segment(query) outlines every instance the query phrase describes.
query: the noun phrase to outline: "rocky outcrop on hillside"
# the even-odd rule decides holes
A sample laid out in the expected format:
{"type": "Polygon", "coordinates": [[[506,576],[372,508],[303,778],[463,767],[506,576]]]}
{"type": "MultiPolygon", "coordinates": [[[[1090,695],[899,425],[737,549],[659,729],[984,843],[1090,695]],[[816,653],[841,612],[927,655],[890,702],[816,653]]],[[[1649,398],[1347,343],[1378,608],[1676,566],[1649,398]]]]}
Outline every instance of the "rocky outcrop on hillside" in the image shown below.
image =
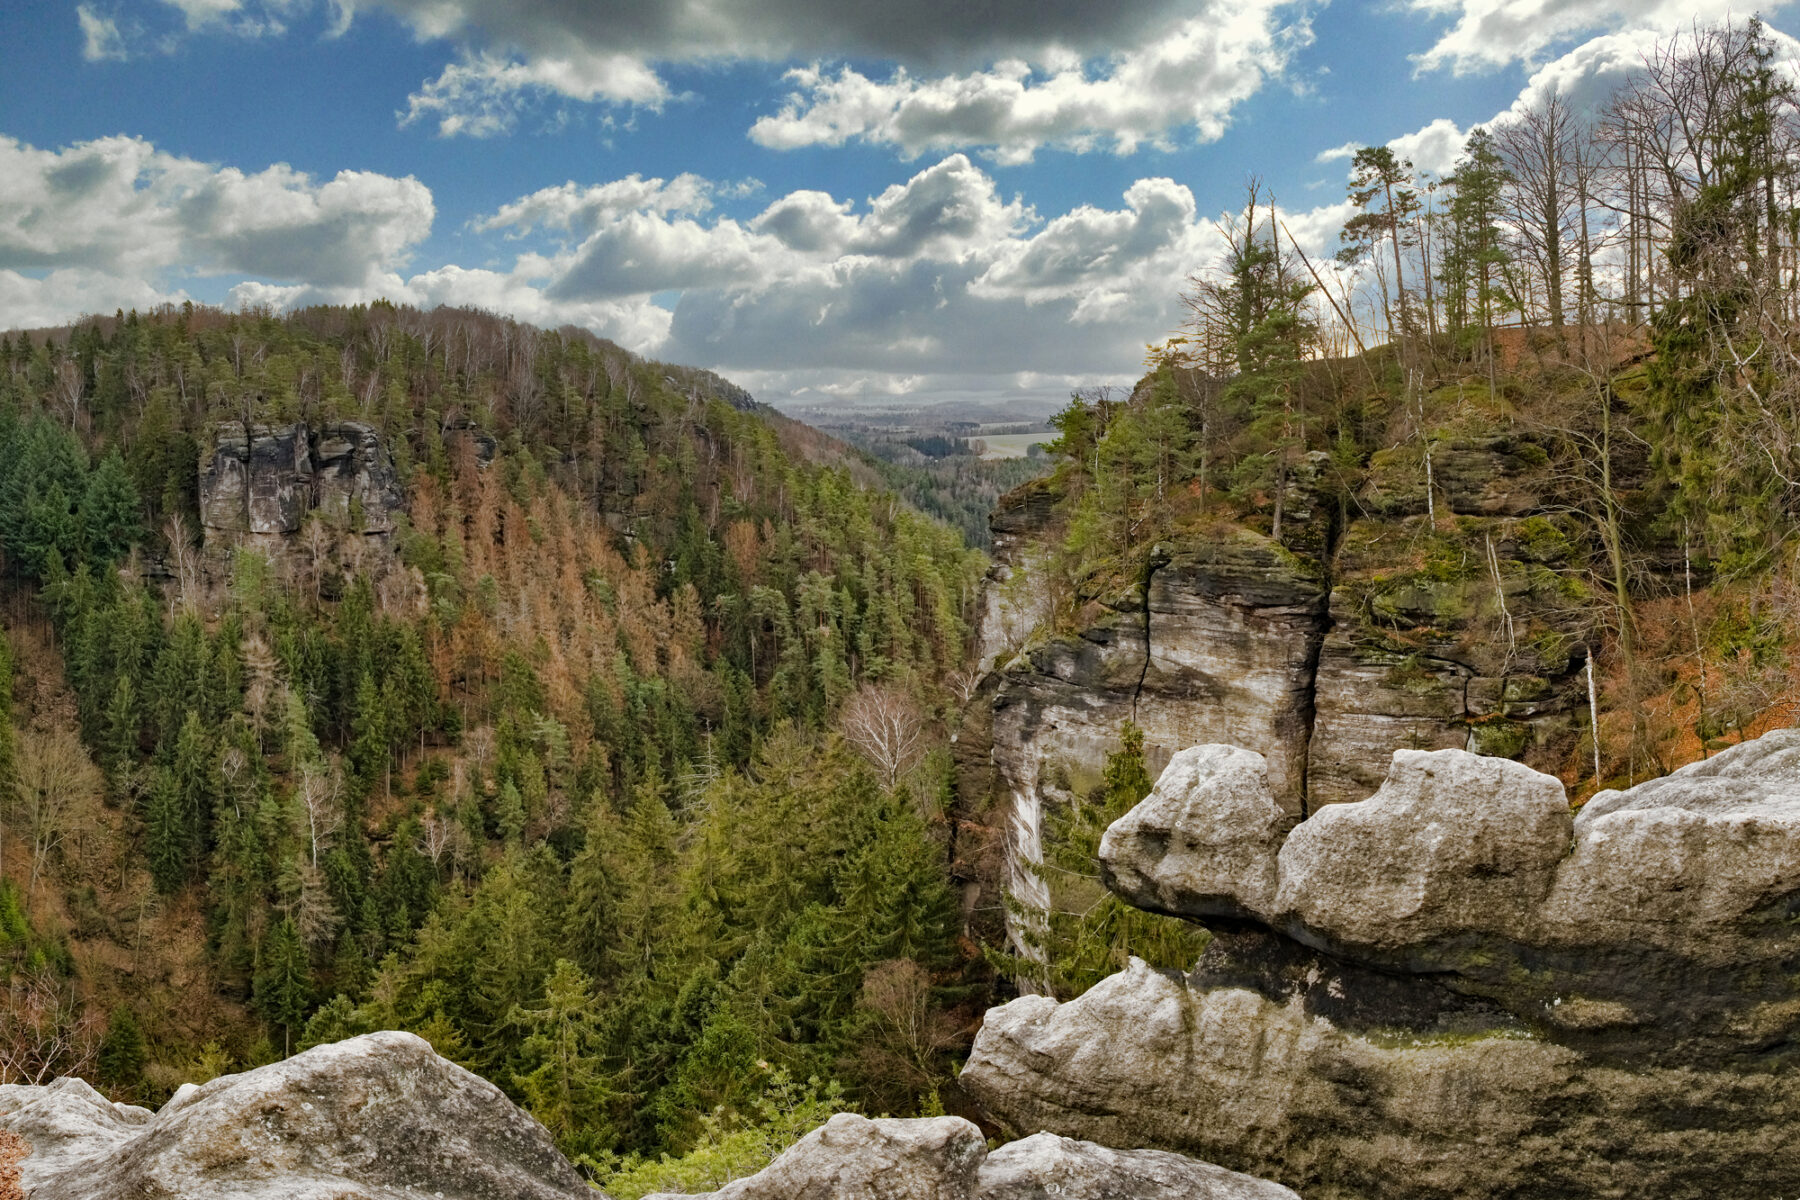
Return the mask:
{"type": "Polygon", "coordinates": [[[568,1200],[595,1195],[556,1149],[546,1131],[489,1083],[436,1055],[425,1041],[410,1034],[389,1031],[315,1048],[280,1063],[181,1089],[158,1112],[110,1103],[79,1079],[62,1079],[48,1086],[0,1086],[0,1127],[24,1137],[32,1151],[21,1163],[23,1187],[32,1200],[115,1200],[120,1197],[193,1200],[568,1200]]]}
{"type": "Polygon", "coordinates": [[[360,422],[343,421],[323,424],[315,432],[304,423],[281,426],[223,424],[216,433],[210,453],[202,462],[199,486],[201,522],[208,535],[285,535],[297,532],[313,510],[342,529],[367,534],[389,534],[404,503],[395,468],[375,429],[360,422]]]}
{"type": "MultiPolygon", "coordinates": [[[[846,1113],[837,1115],[797,1143],[761,1172],[706,1195],[708,1200],[1048,1200],[1053,1197],[1075,1200],[1298,1200],[1288,1188],[1172,1153],[1156,1151],[1120,1151],[1043,1132],[989,1152],[979,1127],[962,1118],[872,1119],[846,1113]]],[[[675,1194],[663,1193],[645,1200],[679,1200],[675,1194]]]]}
{"type": "Polygon", "coordinates": [[[1045,548],[1056,541],[1060,499],[1051,480],[1040,480],[1006,496],[992,518],[996,559],[979,640],[990,671],[959,737],[957,762],[970,812],[996,798],[1004,818],[1000,873],[1013,897],[1041,907],[1047,900],[1028,864],[1037,860],[1046,809],[1067,804],[1093,787],[1127,720],[1143,730],[1146,763],[1157,772],[1180,747],[1210,742],[1238,744],[1264,756],[1271,793],[1291,820],[1330,804],[1360,800],[1380,785],[1392,750],[1452,748],[1543,763],[1559,760],[1578,735],[1586,701],[1582,669],[1596,634],[1576,545],[1545,492],[1546,454],[1529,440],[1500,435],[1446,439],[1434,447],[1430,512],[1423,459],[1416,446],[1377,454],[1355,496],[1334,495],[1325,456],[1315,454],[1295,476],[1279,541],[1252,517],[1203,523],[1116,564],[1125,577],[1099,569],[1077,599],[1077,632],[1055,632],[1042,581],[1045,548]]]}
{"type": "Polygon", "coordinates": [[[1208,922],[1216,935],[1195,971],[1182,976],[1134,964],[1068,1004],[1032,995],[990,1012],[961,1081],[1002,1122],[1111,1144],[1160,1146],[1282,1181],[1314,1200],[1359,1197],[1433,1198],[1653,1196],[1764,1199],[1800,1188],[1800,1181],[1800,860],[1800,730],[1782,730],[1626,792],[1602,793],[1572,816],[1559,782],[1517,763],[1455,750],[1396,752],[1383,787],[1366,801],[1326,807],[1294,826],[1274,794],[1259,756],[1228,746],[1200,746],[1177,755],[1149,798],[1109,829],[1100,850],[1109,886],[1138,906],[1208,922]]]}

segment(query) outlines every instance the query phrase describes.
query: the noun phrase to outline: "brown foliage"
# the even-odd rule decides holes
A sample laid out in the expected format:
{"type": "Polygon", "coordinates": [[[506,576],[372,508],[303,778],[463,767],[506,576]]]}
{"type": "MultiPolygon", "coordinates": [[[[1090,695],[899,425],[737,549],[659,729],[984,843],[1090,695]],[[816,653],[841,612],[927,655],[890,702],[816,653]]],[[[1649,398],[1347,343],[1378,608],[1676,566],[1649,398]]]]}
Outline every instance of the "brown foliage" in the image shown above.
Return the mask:
{"type": "Polygon", "coordinates": [[[31,1145],[15,1132],[0,1130],[0,1200],[25,1200],[25,1194],[22,1187],[20,1162],[31,1153],[31,1145]]]}

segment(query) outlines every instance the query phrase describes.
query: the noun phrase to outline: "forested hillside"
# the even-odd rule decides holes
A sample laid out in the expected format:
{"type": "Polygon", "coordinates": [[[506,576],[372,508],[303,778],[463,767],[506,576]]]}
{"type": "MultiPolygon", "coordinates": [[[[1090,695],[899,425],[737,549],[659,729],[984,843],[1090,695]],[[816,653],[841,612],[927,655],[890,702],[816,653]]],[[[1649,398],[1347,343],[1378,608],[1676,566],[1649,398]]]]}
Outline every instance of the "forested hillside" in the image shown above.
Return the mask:
{"type": "Polygon", "coordinates": [[[422,313],[380,305],[274,315],[189,308],[127,315],[0,341],[0,517],[13,687],[0,687],[5,972],[0,1059],[10,1080],[79,1072],[132,1100],[364,1029],[408,1028],[509,1090],[598,1176],[635,1153],[755,1154],[750,1127],[848,1104],[899,1113],[938,1103],[974,975],[951,877],[941,679],[962,665],[985,560],[951,531],[854,482],[814,437],[801,446],[718,378],[642,361],[578,331],[549,333],[466,310],[422,313]],[[235,532],[206,524],[198,482],[228,437],[350,420],[377,432],[405,501],[384,535],[360,504],[312,510],[293,535],[235,532]]]}

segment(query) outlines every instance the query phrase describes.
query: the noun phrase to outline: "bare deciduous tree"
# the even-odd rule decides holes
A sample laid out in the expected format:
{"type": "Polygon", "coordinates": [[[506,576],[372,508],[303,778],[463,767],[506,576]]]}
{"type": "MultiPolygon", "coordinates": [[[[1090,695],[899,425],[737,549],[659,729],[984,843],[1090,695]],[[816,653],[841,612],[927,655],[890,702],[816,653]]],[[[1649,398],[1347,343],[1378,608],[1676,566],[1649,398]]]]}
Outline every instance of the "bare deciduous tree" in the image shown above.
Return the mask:
{"type": "Polygon", "coordinates": [[[75,992],[75,980],[59,980],[50,968],[16,973],[8,983],[0,1009],[0,1084],[22,1083],[41,1084],[58,1076],[88,1074],[96,1061],[101,1037],[100,1020],[97,1009],[84,1014],[75,992]]]}
{"type": "Polygon", "coordinates": [[[29,840],[31,865],[27,896],[31,896],[46,861],[71,833],[89,825],[104,788],[104,777],[92,762],[77,736],[68,728],[23,731],[18,742],[10,809],[29,840]]]}
{"type": "Polygon", "coordinates": [[[932,1004],[931,980],[925,969],[909,958],[879,963],[867,972],[857,1004],[872,1035],[862,1042],[859,1054],[866,1077],[888,1083],[897,1096],[909,1099],[934,1091],[949,1076],[943,1057],[959,1043],[954,1019],[932,1004]]]}
{"type": "Polygon", "coordinates": [[[180,604],[189,610],[197,607],[200,596],[200,559],[184,514],[178,510],[169,515],[164,525],[164,535],[169,547],[171,564],[175,569],[180,604]]]}
{"type": "Polygon", "coordinates": [[[840,729],[847,741],[877,769],[887,787],[894,788],[900,776],[918,762],[927,748],[925,715],[914,698],[899,686],[865,684],[845,702],[840,718],[840,729]]]}
{"type": "Polygon", "coordinates": [[[331,838],[342,826],[344,815],[341,799],[342,785],[341,776],[329,763],[310,761],[302,764],[297,795],[307,818],[311,865],[316,868],[321,847],[329,844],[331,838]]]}

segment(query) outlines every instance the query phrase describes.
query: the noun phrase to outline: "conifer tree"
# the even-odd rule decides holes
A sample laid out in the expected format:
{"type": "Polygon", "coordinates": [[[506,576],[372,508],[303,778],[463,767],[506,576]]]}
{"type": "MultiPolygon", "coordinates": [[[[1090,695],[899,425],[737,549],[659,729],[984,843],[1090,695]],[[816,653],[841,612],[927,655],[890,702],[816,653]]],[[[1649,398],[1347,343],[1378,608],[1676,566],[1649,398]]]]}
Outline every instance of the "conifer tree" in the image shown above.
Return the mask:
{"type": "Polygon", "coordinates": [[[253,1003],[269,1025],[281,1031],[284,1057],[291,1051],[295,1037],[302,1029],[312,993],[311,971],[306,948],[292,916],[284,916],[263,939],[253,982],[253,1003]]]}
{"type": "Polygon", "coordinates": [[[143,1073],[148,1061],[148,1048],[141,1026],[130,1009],[121,1005],[112,1010],[98,1052],[97,1064],[100,1081],[129,1099],[137,1096],[143,1083],[143,1073]]]}

